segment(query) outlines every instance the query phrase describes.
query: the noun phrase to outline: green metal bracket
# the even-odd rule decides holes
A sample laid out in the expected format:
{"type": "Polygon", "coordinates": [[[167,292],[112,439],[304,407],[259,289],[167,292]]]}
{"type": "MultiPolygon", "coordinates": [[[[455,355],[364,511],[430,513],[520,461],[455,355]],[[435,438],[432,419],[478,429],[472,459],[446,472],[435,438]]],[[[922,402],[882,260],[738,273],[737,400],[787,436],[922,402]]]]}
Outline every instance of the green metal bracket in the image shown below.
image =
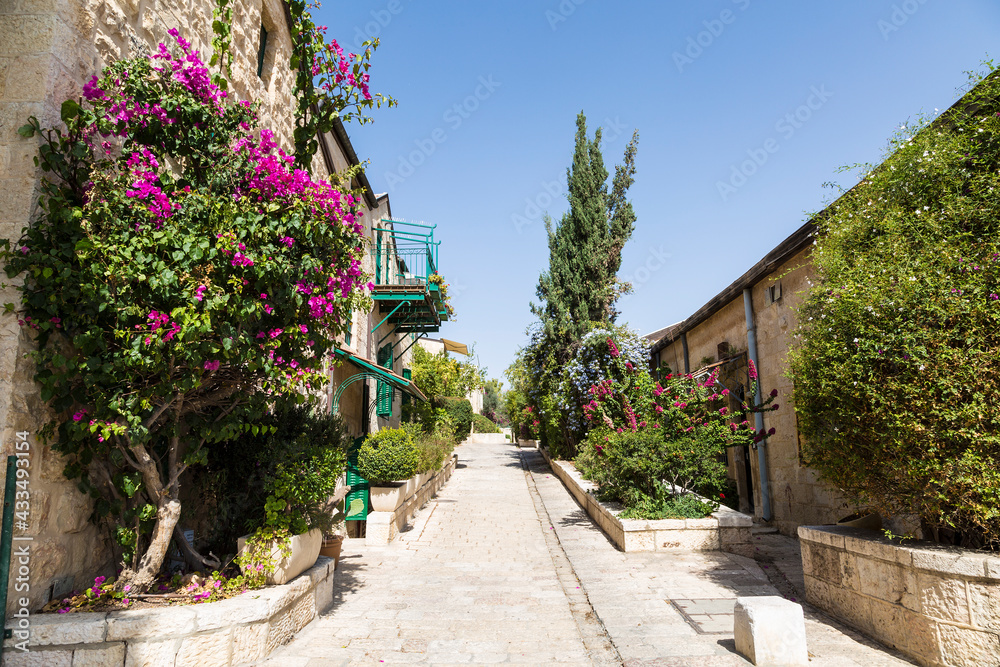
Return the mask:
{"type": "Polygon", "coordinates": [[[371,330],[371,334],[374,334],[376,330],[389,319],[397,311],[402,307],[405,301],[401,301],[384,319],[371,330]]]}

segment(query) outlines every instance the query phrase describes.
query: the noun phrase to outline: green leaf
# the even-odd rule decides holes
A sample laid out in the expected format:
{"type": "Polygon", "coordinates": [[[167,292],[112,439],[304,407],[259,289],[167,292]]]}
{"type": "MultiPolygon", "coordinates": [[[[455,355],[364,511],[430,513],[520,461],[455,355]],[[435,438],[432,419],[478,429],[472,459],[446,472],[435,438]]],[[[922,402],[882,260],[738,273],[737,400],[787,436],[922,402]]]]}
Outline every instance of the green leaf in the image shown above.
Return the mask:
{"type": "Polygon", "coordinates": [[[72,100],[65,100],[61,106],[61,119],[68,124],[72,119],[80,114],[81,108],[79,104],[72,100]]]}
{"type": "Polygon", "coordinates": [[[25,124],[18,129],[17,132],[21,137],[28,138],[35,136],[35,128],[29,124],[25,124]]]}

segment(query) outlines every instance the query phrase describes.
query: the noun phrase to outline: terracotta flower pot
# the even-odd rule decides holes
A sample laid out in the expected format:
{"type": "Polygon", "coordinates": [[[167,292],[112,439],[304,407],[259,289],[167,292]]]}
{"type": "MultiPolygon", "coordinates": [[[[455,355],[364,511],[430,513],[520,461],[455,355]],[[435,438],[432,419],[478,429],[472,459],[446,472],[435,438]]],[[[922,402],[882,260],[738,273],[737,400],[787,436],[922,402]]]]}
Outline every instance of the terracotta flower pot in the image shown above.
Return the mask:
{"type": "Polygon", "coordinates": [[[335,536],[323,539],[320,555],[333,559],[335,563],[335,570],[339,563],[344,537],[342,536],[335,536]]]}

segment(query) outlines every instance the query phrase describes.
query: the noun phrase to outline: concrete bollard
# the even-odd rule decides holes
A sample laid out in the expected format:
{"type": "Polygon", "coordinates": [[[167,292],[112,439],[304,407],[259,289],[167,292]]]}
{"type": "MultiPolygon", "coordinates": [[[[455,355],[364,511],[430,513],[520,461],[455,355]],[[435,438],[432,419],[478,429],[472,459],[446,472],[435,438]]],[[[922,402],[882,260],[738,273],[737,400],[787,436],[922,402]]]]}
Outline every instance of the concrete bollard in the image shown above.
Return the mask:
{"type": "Polygon", "coordinates": [[[734,613],[734,630],[736,650],[753,664],[761,666],[792,666],[809,665],[803,611],[800,605],[777,596],[737,597],[734,613]]]}

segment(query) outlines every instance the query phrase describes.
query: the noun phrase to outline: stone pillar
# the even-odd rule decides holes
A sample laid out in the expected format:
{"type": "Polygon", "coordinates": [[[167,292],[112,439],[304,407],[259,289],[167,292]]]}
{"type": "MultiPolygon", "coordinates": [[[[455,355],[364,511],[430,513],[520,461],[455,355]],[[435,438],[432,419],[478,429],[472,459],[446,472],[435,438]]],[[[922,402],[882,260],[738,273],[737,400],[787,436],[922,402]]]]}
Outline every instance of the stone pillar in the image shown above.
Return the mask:
{"type": "Polygon", "coordinates": [[[739,597],[735,605],[734,628],[736,651],[754,664],[778,667],[808,665],[803,609],[800,605],[777,596],[739,597]]]}

